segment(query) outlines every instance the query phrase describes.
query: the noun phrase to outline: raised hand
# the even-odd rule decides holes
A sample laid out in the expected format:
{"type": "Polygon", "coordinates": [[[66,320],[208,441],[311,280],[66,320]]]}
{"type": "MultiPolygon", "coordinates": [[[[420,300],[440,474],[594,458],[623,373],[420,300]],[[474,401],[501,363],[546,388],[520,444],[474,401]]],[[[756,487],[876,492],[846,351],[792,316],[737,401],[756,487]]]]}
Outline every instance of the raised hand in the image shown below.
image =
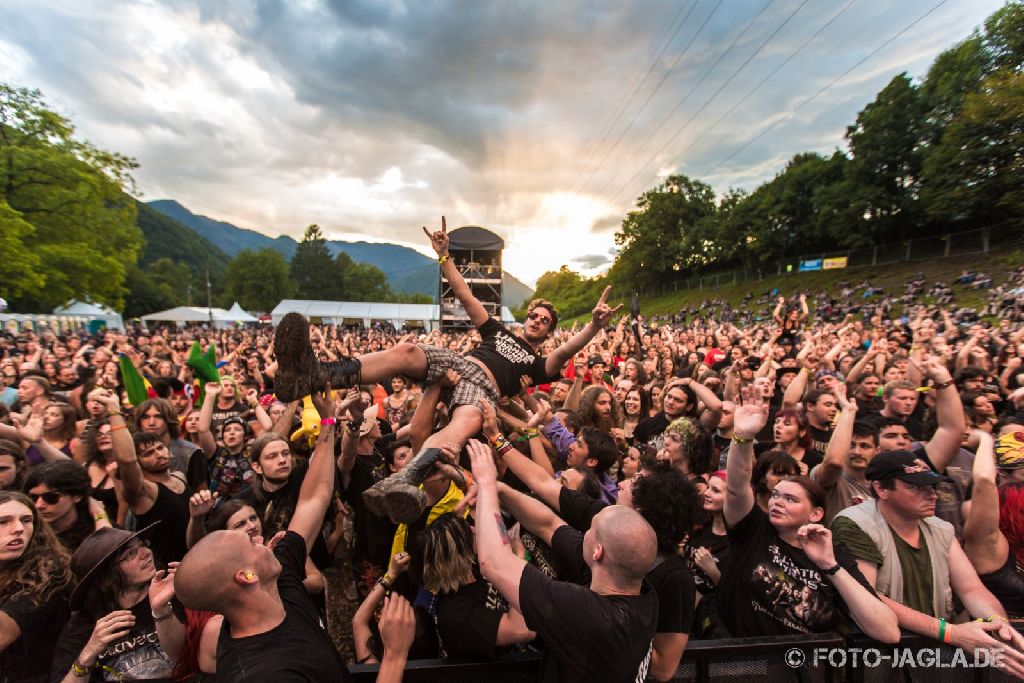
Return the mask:
{"type": "Polygon", "coordinates": [[[413,610],[408,601],[400,595],[393,593],[385,598],[379,623],[379,630],[386,657],[390,655],[400,657],[405,657],[415,638],[416,622],[413,610]]]}
{"type": "Polygon", "coordinates": [[[829,529],[820,524],[806,524],[799,528],[797,536],[798,543],[809,559],[822,569],[830,568],[836,564],[832,543],[832,535],[829,529]]]}
{"type": "Polygon", "coordinates": [[[32,444],[37,443],[42,440],[44,432],[43,425],[43,417],[36,415],[29,415],[26,419],[14,412],[11,417],[19,437],[26,442],[32,444]]]}
{"type": "Polygon", "coordinates": [[[312,392],[310,396],[313,405],[321,419],[333,416],[335,413],[335,406],[333,401],[330,396],[331,389],[329,382],[325,382],[325,386],[319,391],[312,392]]]}
{"type": "Polygon", "coordinates": [[[497,415],[493,405],[488,401],[484,399],[480,399],[478,404],[482,412],[482,432],[488,440],[492,440],[500,434],[497,419],[497,415]]]}
{"type": "Polygon", "coordinates": [[[606,326],[612,315],[622,308],[623,304],[621,303],[613,309],[605,302],[611,290],[611,286],[607,286],[604,290],[595,307],[592,312],[592,323],[597,329],[602,329],[606,326]]]}
{"type": "Polygon", "coordinates": [[[189,513],[191,518],[201,518],[206,516],[215,506],[218,495],[216,492],[211,493],[209,490],[201,490],[191,496],[189,500],[189,513]]]}
{"type": "Polygon", "coordinates": [[[768,405],[764,398],[763,394],[756,385],[751,384],[742,388],[739,398],[739,402],[734,411],[734,434],[742,438],[754,438],[767,424],[769,409],[768,405]]]}
{"type": "Polygon", "coordinates": [[[218,395],[222,392],[223,386],[218,382],[212,382],[204,384],[204,389],[206,396],[211,398],[216,399],[218,395]]]}
{"type": "Polygon", "coordinates": [[[90,665],[104,652],[111,643],[127,635],[135,623],[135,618],[130,610],[115,610],[97,620],[92,633],[83,650],[79,660],[81,664],[90,665]]]}
{"type": "Polygon", "coordinates": [[[443,215],[441,218],[441,229],[432,233],[424,226],[422,229],[431,241],[431,245],[440,258],[448,254],[449,240],[446,227],[446,220],[443,215]]]}
{"type": "Polygon", "coordinates": [[[467,442],[466,447],[470,456],[473,477],[478,487],[495,486],[497,482],[497,470],[491,452],[491,448],[478,441],[472,439],[467,442]]]}
{"type": "Polygon", "coordinates": [[[175,594],[174,583],[174,575],[179,564],[178,562],[171,562],[166,570],[161,570],[156,573],[149,586],[149,601],[154,609],[167,604],[172,600],[175,594]]]}
{"type": "Polygon", "coordinates": [[[406,552],[397,552],[392,557],[387,572],[392,578],[396,578],[405,572],[409,567],[411,560],[411,556],[406,552]]]}
{"type": "Polygon", "coordinates": [[[537,411],[532,414],[527,424],[527,428],[536,428],[546,423],[551,410],[550,404],[542,399],[537,401],[537,411]]]}

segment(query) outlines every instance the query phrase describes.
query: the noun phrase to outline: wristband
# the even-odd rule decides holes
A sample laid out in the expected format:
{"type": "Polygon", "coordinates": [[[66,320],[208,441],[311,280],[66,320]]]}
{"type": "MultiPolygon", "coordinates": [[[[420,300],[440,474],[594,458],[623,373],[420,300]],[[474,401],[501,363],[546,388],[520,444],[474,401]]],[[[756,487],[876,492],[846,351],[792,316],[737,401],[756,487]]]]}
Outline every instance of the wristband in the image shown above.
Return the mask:
{"type": "Polygon", "coordinates": [[[828,575],[833,576],[839,572],[843,568],[838,562],[830,568],[824,569],[820,569],[821,573],[828,575]]]}
{"type": "Polygon", "coordinates": [[[732,437],[732,441],[738,444],[749,444],[755,441],[755,437],[742,437],[738,435],[734,434],[732,437]]]}
{"type": "Polygon", "coordinates": [[[151,611],[151,615],[155,622],[160,622],[165,620],[169,618],[174,615],[174,611],[172,606],[169,603],[167,606],[167,612],[163,614],[159,614],[154,610],[151,611]]]}
{"type": "Polygon", "coordinates": [[[108,520],[109,522],[109,518],[106,512],[100,512],[94,515],[94,521],[108,520]]]}
{"type": "Polygon", "coordinates": [[[79,663],[78,659],[75,659],[72,664],[71,669],[72,674],[76,677],[80,678],[84,678],[88,676],[92,666],[88,667],[83,666],[79,663]]]}
{"type": "Polygon", "coordinates": [[[935,384],[933,387],[934,390],[938,391],[946,388],[954,384],[954,380],[950,379],[949,381],[939,384],[935,384]]]}
{"type": "Polygon", "coordinates": [[[128,429],[127,425],[121,424],[123,425],[111,425],[111,427],[110,431],[112,432],[114,431],[128,429]]]}
{"type": "Polygon", "coordinates": [[[530,440],[536,438],[540,436],[540,431],[536,428],[531,428],[533,429],[528,429],[525,436],[525,440],[530,440]]]}
{"type": "Polygon", "coordinates": [[[939,627],[938,640],[943,643],[946,643],[946,633],[947,623],[944,618],[939,618],[939,627]]]}
{"type": "Polygon", "coordinates": [[[381,586],[387,591],[392,591],[392,583],[387,580],[387,575],[380,577],[377,583],[381,586]]]}
{"type": "Polygon", "coordinates": [[[321,418],[320,424],[324,426],[334,426],[336,423],[336,419],[333,417],[321,418]]]}
{"type": "Polygon", "coordinates": [[[500,456],[502,456],[508,452],[512,449],[512,445],[506,441],[504,444],[499,447],[495,447],[495,452],[500,456]]]}
{"type": "Polygon", "coordinates": [[[441,266],[442,265],[451,257],[447,254],[444,255],[440,257],[439,256],[438,262],[441,266]]]}

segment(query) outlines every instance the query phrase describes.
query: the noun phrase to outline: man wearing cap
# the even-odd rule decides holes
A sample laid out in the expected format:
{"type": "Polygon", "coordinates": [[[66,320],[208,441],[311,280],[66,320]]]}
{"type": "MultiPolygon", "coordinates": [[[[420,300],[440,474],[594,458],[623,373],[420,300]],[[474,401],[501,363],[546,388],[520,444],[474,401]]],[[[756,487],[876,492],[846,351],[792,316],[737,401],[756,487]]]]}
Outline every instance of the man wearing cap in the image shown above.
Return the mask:
{"type": "Polygon", "coordinates": [[[252,468],[246,446],[246,440],[249,434],[249,425],[242,417],[235,415],[230,416],[221,423],[221,440],[223,444],[219,446],[211,431],[213,408],[222,387],[217,383],[206,383],[206,398],[201,409],[197,428],[199,436],[200,446],[209,463],[209,490],[218,494],[219,498],[223,500],[235,495],[251,487],[256,475],[252,468]]]}
{"type": "Polygon", "coordinates": [[[999,640],[1010,640],[1018,648],[1024,648],[1024,638],[1007,624],[1002,606],[983,584],[957,540],[952,525],[934,516],[937,497],[936,485],[950,478],[939,474],[917,454],[907,451],[890,451],[874,456],[864,475],[871,485],[872,500],[839,511],[831,525],[834,544],[856,557],[860,570],[897,616],[901,628],[971,651],[975,649],[1000,650],[1018,676],[1024,674],[1024,652],[1015,652],[999,640]],[[953,604],[954,593],[973,618],[986,620],[953,625],[948,621],[954,617],[953,604]]]}
{"type": "Polygon", "coordinates": [[[66,683],[114,680],[170,680],[174,663],[164,645],[183,643],[185,636],[180,607],[171,603],[174,594],[173,581],[167,572],[157,572],[146,538],[151,525],[135,533],[111,528],[100,529],[85,539],[71,558],[71,568],[78,582],[71,598],[72,616],[64,628],[54,650],[51,680],[66,683]]]}

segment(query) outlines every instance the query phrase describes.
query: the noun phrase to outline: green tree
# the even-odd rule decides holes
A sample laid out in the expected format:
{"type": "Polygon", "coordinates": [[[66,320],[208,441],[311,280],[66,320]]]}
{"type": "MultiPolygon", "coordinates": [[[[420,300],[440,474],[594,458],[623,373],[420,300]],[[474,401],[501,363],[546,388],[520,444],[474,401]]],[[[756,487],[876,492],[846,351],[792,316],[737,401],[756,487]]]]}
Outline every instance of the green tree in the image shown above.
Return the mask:
{"type": "Polygon", "coordinates": [[[5,277],[0,280],[0,292],[11,299],[12,307],[19,310],[48,309],[74,298],[88,298],[120,309],[123,305],[126,271],[142,245],[141,234],[135,223],[135,203],[124,191],[134,189],[130,173],[138,165],[129,157],[98,149],[89,143],[75,139],[72,122],[47,108],[39,91],[13,87],[0,82],[0,201],[4,207],[0,216],[5,235],[12,230],[23,237],[22,244],[35,258],[31,260],[4,246],[5,277]],[[10,255],[21,274],[8,282],[5,259],[10,255]]]}
{"type": "Polygon", "coordinates": [[[46,276],[42,273],[40,258],[26,247],[27,240],[35,231],[34,226],[24,220],[21,215],[7,204],[6,200],[0,199],[0,261],[3,265],[3,275],[0,279],[0,293],[4,298],[15,299],[43,286],[46,276]]]}
{"type": "Polygon", "coordinates": [[[268,312],[283,299],[290,298],[295,290],[295,283],[291,280],[289,264],[279,252],[269,247],[258,251],[247,249],[237,253],[225,270],[223,300],[228,301],[237,301],[244,309],[254,312],[268,312]]]}
{"type": "Polygon", "coordinates": [[[335,271],[340,274],[342,295],[345,300],[350,301],[385,302],[393,300],[393,295],[387,282],[387,277],[384,272],[372,265],[354,261],[347,253],[339,251],[335,257],[334,263],[335,271]]]}
{"type": "Polygon", "coordinates": [[[705,260],[701,251],[694,248],[696,240],[694,235],[701,220],[715,213],[715,197],[711,187],[700,181],[679,175],[667,178],[664,183],[642,195],[638,200],[637,210],[629,212],[623,222],[621,230],[615,234],[615,242],[622,248],[609,274],[614,282],[631,287],[646,287],[662,281],[684,268],[705,265],[705,260]]]}
{"type": "Polygon", "coordinates": [[[301,299],[341,300],[343,296],[343,283],[335,263],[327,247],[325,239],[318,225],[312,224],[306,228],[302,239],[298,244],[290,264],[290,275],[296,287],[296,296],[301,299]]]}
{"type": "Polygon", "coordinates": [[[921,144],[925,136],[924,111],[916,88],[905,73],[897,76],[859,113],[855,124],[849,127],[847,133],[852,159],[847,169],[853,191],[852,200],[859,205],[865,220],[862,230],[876,242],[914,237],[920,235],[921,212],[917,201],[920,188],[922,163],[921,144]]]}

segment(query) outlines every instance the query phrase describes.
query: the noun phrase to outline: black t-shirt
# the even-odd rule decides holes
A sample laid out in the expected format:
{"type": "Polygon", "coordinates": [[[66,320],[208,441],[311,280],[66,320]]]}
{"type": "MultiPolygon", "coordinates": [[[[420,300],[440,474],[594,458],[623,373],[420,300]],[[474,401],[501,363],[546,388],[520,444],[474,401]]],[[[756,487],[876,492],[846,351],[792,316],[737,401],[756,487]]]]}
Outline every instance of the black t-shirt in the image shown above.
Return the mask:
{"type": "Polygon", "coordinates": [[[456,593],[440,596],[437,609],[437,628],[443,649],[448,659],[455,661],[489,661],[495,658],[499,650],[496,643],[500,621],[509,609],[508,604],[498,591],[486,580],[479,578],[474,582],[460,587],[456,593]]]}
{"type": "MultiPolygon", "coordinates": [[[[658,612],[657,633],[689,633],[692,622],[695,599],[695,590],[693,577],[681,556],[673,555],[666,557],[659,556],[659,561],[644,578],[657,596],[658,612]]],[[[583,557],[583,533],[566,524],[555,530],[552,539],[552,548],[559,570],[559,579],[586,586],[591,583],[591,572],[583,557]]]]}
{"type": "Polygon", "coordinates": [[[371,456],[357,455],[350,474],[348,486],[342,488],[342,496],[352,506],[354,514],[353,527],[355,537],[353,551],[353,562],[368,561],[379,567],[386,568],[390,561],[393,538],[398,526],[388,518],[375,515],[367,509],[363,501],[362,493],[384,478],[387,470],[382,457],[375,453],[371,456]]]}
{"type": "MultiPolygon", "coordinates": [[[[308,469],[308,460],[298,460],[295,465],[286,483],[280,489],[270,492],[261,489],[262,484],[255,482],[252,488],[242,491],[236,498],[252,506],[262,520],[264,538],[271,538],[280,531],[286,530],[296,507],[302,483],[308,469]]],[[[318,533],[309,556],[317,568],[324,569],[330,565],[330,556],[322,533],[318,533]]],[[[333,516],[333,511],[329,508],[325,515],[325,525],[333,516]]]]}
{"type": "Polygon", "coordinates": [[[8,615],[17,625],[21,632],[20,637],[0,652],[0,683],[19,681],[47,681],[50,673],[55,645],[69,616],[68,590],[60,590],[44,595],[39,604],[24,596],[0,602],[0,610],[8,615]]]}
{"type": "Polygon", "coordinates": [[[809,424],[807,430],[812,442],[811,447],[814,450],[823,453],[825,452],[832,435],[833,429],[821,429],[809,424]]]}
{"type": "Polygon", "coordinates": [[[264,633],[242,638],[231,638],[230,622],[225,618],[220,634],[217,650],[217,681],[251,681],[255,683],[295,681],[351,681],[352,677],[340,657],[322,623],[317,609],[302,585],[306,555],[306,546],[303,537],[289,530],[273,550],[282,567],[277,586],[285,611],[285,618],[279,625],[264,633]]]}
{"type": "Polygon", "coordinates": [[[66,529],[57,533],[58,540],[72,555],[85,539],[95,531],[95,524],[89,515],[79,514],[74,523],[66,529]]]}
{"type": "MultiPolygon", "coordinates": [[[[109,644],[97,661],[88,679],[78,679],[92,682],[126,680],[171,681],[173,662],[160,645],[148,595],[131,609],[135,622],[128,634],[109,644]]],[[[54,651],[50,680],[55,683],[63,679],[90,638],[96,622],[82,611],[74,613],[63,629],[54,651]]]]}
{"type": "Polygon", "coordinates": [[[645,582],[640,595],[622,596],[600,596],[585,586],[551,580],[532,565],[525,565],[521,579],[519,595],[521,609],[528,627],[539,635],[547,645],[540,678],[544,683],[590,681],[628,682],[645,680],[649,670],[653,639],[657,622],[657,603],[652,589],[645,582]]]}
{"type": "MultiPolygon", "coordinates": [[[[793,547],[781,540],[766,514],[754,504],[749,514],[728,530],[729,554],[722,570],[721,585],[727,588],[718,592],[719,612],[723,624],[734,637],[812,633],[847,629],[846,605],[831,582],[800,548],[793,547]]],[[[857,567],[855,559],[841,549],[835,548],[836,559],[853,577],[870,590],[870,586],[857,567]]]]}
{"type": "Polygon", "coordinates": [[[694,560],[694,553],[699,548],[707,548],[713,557],[720,571],[728,554],[729,544],[727,535],[717,535],[713,533],[712,525],[710,522],[691,534],[686,543],[684,553],[688,566],[693,575],[696,589],[703,595],[715,592],[717,588],[716,584],[707,576],[694,560]]]}
{"type": "Polygon", "coordinates": [[[497,382],[500,396],[512,396],[518,394],[522,389],[520,377],[525,374],[532,379],[535,385],[546,383],[559,377],[558,373],[549,376],[545,368],[546,359],[538,355],[530,346],[507,330],[507,328],[494,318],[489,318],[486,322],[478,328],[481,338],[481,344],[466,355],[481,360],[491,372],[497,382]]]}
{"type": "Polygon", "coordinates": [[[581,532],[585,532],[591,527],[593,518],[609,504],[601,500],[593,498],[581,492],[563,487],[559,494],[559,516],[573,528],[581,532]]]}

